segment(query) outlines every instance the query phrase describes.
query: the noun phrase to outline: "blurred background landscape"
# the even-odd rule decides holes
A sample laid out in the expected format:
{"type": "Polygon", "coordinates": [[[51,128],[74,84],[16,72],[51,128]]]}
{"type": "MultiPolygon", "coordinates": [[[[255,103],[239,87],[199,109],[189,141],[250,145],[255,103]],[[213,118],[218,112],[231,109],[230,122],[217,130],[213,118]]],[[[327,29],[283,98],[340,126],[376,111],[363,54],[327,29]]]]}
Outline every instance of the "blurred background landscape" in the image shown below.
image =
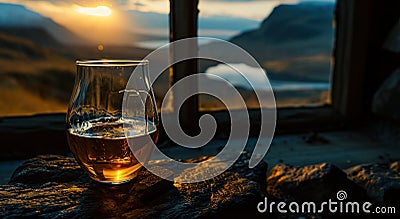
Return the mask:
{"type": "MultiPolygon", "coordinates": [[[[157,47],[168,43],[168,22],[169,2],[165,0],[144,0],[140,1],[79,1],[0,1],[0,116],[27,115],[41,113],[65,112],[73,86],[75,74],[75,60],[108,58],[119,59],[141,59],[157,47]]],[[[329,101],[329,96],[332,48],[334,39],[334,27],[333,23],[334,1],[276,1],[262,0],[258,1],[200,0],[199,35],[219,38],[235,43],[253,55],[265,71],[275,92],[278,107],[293,107],[311,105],[322,105],[329,101]]],[[[241,93],[250,109],[258,106],[252,91],[239,81],[221,64],[199,66],[203,72],[217,74],[233,83],[241,93]]],[[[202,96],[200,100],[200,110],[218,110],[224,107],[213,98],[202,96]]],[[[154,88],[159,102],[168,87],[168,76],[164,75],[156,81],[154,88]]],[[[250,67],[239,63],[234,63],[237,68],[247,74],[255,74],[250,67]]],[[[207,43],[200,45],[207,47],[207,43]]]]}

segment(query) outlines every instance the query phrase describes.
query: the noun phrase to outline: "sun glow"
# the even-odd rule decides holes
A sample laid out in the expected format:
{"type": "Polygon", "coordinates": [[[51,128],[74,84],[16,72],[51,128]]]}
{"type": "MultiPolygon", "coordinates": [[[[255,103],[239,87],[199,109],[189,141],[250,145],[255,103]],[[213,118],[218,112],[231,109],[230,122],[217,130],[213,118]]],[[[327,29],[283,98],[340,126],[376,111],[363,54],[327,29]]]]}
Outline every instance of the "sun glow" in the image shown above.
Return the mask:
{"type": "Polygon", "coordinates": [[[93,16],[97,16],[106,17],[111,15],[112,13],[112,11],[109,7],[105,6],[89,7],[84,7],[78,6],[76,9],[76,11],[82,14],[93,16]]]}

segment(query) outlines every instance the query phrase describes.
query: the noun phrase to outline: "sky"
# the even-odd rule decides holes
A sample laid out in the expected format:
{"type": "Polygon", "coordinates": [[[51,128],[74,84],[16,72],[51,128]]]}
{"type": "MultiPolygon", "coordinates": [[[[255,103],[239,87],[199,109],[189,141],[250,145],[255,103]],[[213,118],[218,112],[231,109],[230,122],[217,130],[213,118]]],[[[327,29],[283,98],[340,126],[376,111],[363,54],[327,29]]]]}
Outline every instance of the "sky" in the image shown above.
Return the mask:
{"type": "MultiPolygon", "coordinates": [[[[168,24],[169,0],[85,0],[81,1],[73,0],[0,0],[0,2],[14,3],[23,5],[29,9],[51,18],[56,22],[66,27],[83,38],[89,39],[113,40],[112,37],[118,35],[117,40],[123,40],[122,35],[127,35],[127,33],[158,35],[168,36],[168,24]]],[[[249,28],[256,28],[259,23],[268,16],[275,6],[283,3],[290,4],[313,0],[200,0],[199,3],[200,16],[199,20],[200,24],[200,35],[211,36],[231,36],[249,28]]],[[[317,1],[331,2],[335,0],[318,0],[317,1]]]]}

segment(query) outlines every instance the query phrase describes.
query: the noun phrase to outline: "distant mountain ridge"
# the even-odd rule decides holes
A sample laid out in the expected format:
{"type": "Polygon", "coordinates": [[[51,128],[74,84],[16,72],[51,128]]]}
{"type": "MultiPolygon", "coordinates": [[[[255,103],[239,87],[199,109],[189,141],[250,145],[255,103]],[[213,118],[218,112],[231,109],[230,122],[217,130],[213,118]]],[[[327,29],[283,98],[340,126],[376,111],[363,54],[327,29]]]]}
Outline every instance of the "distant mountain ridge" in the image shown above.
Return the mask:
{"type": "Polygon", "coordinates": [[[64,44],[83,44],[86,42],[64,27],[58,24],[51,19],[43,16],[38,13],[28,9],[22,5],[7,3],[0,3],[0,30],[1,32],[13,34],[19,37],[27,38],[30,40],[43,46],[48,46],[52,47],[57,46],[57,42],[64,44]]]}
{"type": "Polygon", "coordinates": [[[267,18],[260,24],[259,32],[273,42],[278,42],[292,40],[296,40],[314,38],[324,36],[329,36],[332,34],[333,8],[333,4],[326,3],[322,4],[308,3],[304,3],[296,5],[278,5],[267,18]]]}
{"type": "Polygon", "coordinates": [[[295,5],[280,5],[274,8],[271,14],[263,21],[258,29],[247,31],[233,37],[230,41],[240,46],[250,53],[265,68],[272,78],[286,80],[317,81],[329,81],[330,69],[330,59],[332,51],[334,29],[332,24],[333,20],[334,3],[321,3],[308,2],[295,5]]]}
{"type": "Polygon", "coordinates": [[[76,69],[75,60],[108,58],[123,59],[142,59],[150,52],[149,50],[126,46],[107,46],[100,52],[96,45],[81,40],[65,28],[50,19],[19,5],[0,3],[0,112],[0,116],[27,115],[42,113],[66,112],[68,101],[72,91],[76,69]],[[80,44],[66,44],[79,41],[80,44]]]}
{"type": "Polygon", "coordinates": [[[31,42],[44,47],[49,48],[59,48],[64,46],[63,44],[56,39],[49,33],[45,29],[38,27],[6,27],[0,26],[0,33],[7,35],[25,39],[31,42]]]}
{"type": "Polygon", "coordinates": [[[1,33],[1,30],[0,33],[0,60],[2,59],[9,60],[25,58],[42,59],[46,56],[45,50],[42,48],[35,45],[30,41],[25,39],[16,37],[1,33]]]}

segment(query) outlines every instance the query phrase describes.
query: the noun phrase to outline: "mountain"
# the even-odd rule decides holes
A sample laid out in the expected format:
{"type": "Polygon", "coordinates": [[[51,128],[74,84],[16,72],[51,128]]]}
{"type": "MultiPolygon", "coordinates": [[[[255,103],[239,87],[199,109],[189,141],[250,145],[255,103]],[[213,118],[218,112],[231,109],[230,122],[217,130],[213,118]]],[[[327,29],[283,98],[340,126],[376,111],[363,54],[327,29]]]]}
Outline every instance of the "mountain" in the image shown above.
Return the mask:
{"type": "Polygon", "coordinates": [[[0,3],[0,31],[28,39],[43,46],[47,46],[51,47],[58,46],[61,44],[85,44],[84,40],[83,40],[64,27],[58,24],[51,19],[43,16],[36,12],[32,11],[21,5],[5,3],[0,3]]]}
{"type": "Polygon", "coordinates": [[[56,49],[65,46],[55,38],[44,29],[40,27],[8,27],[0,26],[0,31],[3,35],[16,36],[14,37],[25,39],[37,45],[39,45],[48,48],[52,48],[56,49]]]}
{"type": "Polygon", "coordinates": [[[295,5],[278,5],[272,12],[261,24],[259,28],[245,32],[233,37],[230,41],[238,45],[250,53],[266,69],[270,77],[274,79],[288,80],[315,81],[329,81],[330,69],[330,60],[332,51],[334,30],[332,25],[334,8],[334,3],[318,3],[308,2],[295,5]]]}
{"type": "Polygon", "coordinates": [[[97,46],[81,40],[68,30],[50,19],[19,5],[7,4],[0,4],[0,116],[7,116],[54,112],[65,112],[74,82],[76,68],[74,60],[83,59],[119,58],[124,59],[142,59],[151,51],[129,46],[104,46],[103,50],[98,50],[97,46]],[[84,43],[84,45],[77,44],[77,42],[84,43]]]}
{"type": "Polygon", "coordinates": [[[0,32],[0,60],[3,59],[9,60],[16,59],[26,58],[39,59],[44,59],[47,55],[47,51],[43,48],[36,45],[30,41],[23,38],[16,37],[11,35],[5,34],[0,32]]]}

